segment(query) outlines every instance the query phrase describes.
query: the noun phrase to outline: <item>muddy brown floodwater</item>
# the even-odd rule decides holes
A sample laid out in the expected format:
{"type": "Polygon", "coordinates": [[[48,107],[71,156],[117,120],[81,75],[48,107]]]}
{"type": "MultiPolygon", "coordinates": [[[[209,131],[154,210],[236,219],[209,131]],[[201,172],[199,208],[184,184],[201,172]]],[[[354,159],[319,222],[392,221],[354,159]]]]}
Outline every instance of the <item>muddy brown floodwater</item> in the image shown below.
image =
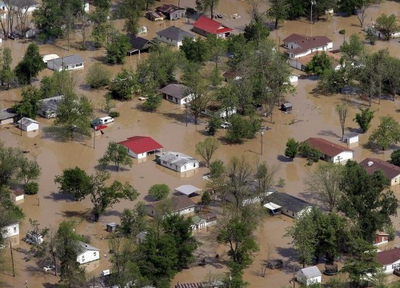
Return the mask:
{"type": "MultiPolygon", "coordinates": [[[[77,142],[60,143],[42,133],[42,128],[51,125],[52,121],[40,118],[41,129],[37,135],[22,133],[13,126],[0,126],[0,140],[7,145],[31,151],[27,157],[37,160],[42,169],[39,196],[28,196],[21,205],[27,216],[21,225],[20,239],[30,229],[28,219],[36,219],[44,226],[55,228],[62,220],[75,219],[79,221],[78,232],[90,236],[92,245],[101,249],[101,259],[87,267],[89,275],[99,276],[102,269],[110,268],[105,228],[106,223],[113,221],[118,222],[123,209],[133,207],[136,202],[122,201],[109,210],[97,223],[89,222],[87,216],[91,206],[89,200],[75,202],[59,194],[53,180],[63,169],[78,166],[90,173],[94,172],[97,161],[102,155],[110,141],[120,141],[134,135],[149,135],[162,144],[165,150],[178,151],[195,156],[195,144],[205,138],[205,120],[201,125],[185,124],[183,109],[164,100],[158,113],[144,113],[137,108],[141,101],[135,100],[117,103],[117,109],[121,115],[116,122],[105,130],[105,135],[97,136],[94,150],[93,139],[77,142]]],[[[263,155],[261,155],[261,139],[259,135],[241,145],[222,145],[214,157],[226,161],[234,155],[245,155],[251,159],[259,158],[279,167],[278,177],[285,179],[286,185],[279,190],[316,202],[304,187],[303,180],[316,166],[307,166],[304,159],[297,158],[293,161],[288,161],[282,156],[287,138],[293,137],[300,141],[312,136],[322,137],[340,144],[340,126],[335,110],[336,104],[346,100],[350,104],[350,109],[346,124],[347,129],[356,129],[357,125],[352,120],[359,107],[364,107],[367,103],[342,95],[326,96],[315,96],[310,93],[316,86],[316,80],[300,79],[295,94],[285,96],[295,107],[289,115],[276,110],[271,123],[264,119],[264,125],[273,128],[265,132],[263,143],[263,155]]],[[[297,264],[290,239],[282,236],[293,221],[286,217],[267,218],[256,234],[261,250],[255,255],[253,264],[245,270],[244,277],[251,287],[279,287],[287,285],[297,264]],[[284,258],[286,265],[282,271],[266,271],[265,277],[260,276],[261,262],[269,257],[284,258]]],[[[200,187],[206,186],[201,177],[208,171],[204,167],[183,177],[169,170],[156,165],[152,158],[136,162],[131,169],[112,173],[112,178],[131,183],[141,194],[138,201],[143,199],[152,184],[165,183],[173,189],[183,184],[190,184],[200,187]]],[[[271,32],[271,38],[279,42],[292,33],[300,33],[308,35],[324,35],[332,39],[336,49],[342,44],[344,37],[337,32],[345,28],[347,38],[353,33],[361,33],[356,16],[348,17],[334,17],[329,21],[318,22],[313,25],[304,20],[286,22],[279,30],[271,32]]],[[[179,272],[171,284],[202,281],[210,273],[225,273],[227,268],[222,264],[227,260],[226,249],[209,238],[214,234],[212,230],[195,234],[204,244],[196,253],[213,257],[217,254],[221,255],[219,262],[203,267],[196,267],[179,272]]],[[[33,258],[27,261],[25,253],[14,250],[16,277],[12,277],[10,271],[0,276],[1,280],[7,283],[4,287],[24,287],[26,280],[29,287],[44,287],[45,283],[56,283],[59,279],[50,273],[43,272],[33,258]]],[[[100,109],[106,90],[91,90],[84,84],[85,72],[93,63],[104,59],[104,50],[92,51],[78,51],[73,47],[67,52],[65,43],[61,42],[56,45],[40,45],[41,54],[53,53],[63,56],[78,53],[85,59],[85,70],[74,72],[78,83],[76,91],[87,96],[95,104],[97,116],[103,115],[100,109]]],[[[232,0],[221,0],[216,11],[224,15],[223,23],[240,31],[249,20],[247,12],[249,8],[248,2],[232,0]],[[232,14],[238,14],[241,18],[233,19],[232,14]]],[[[393,101],[382,100],[381,104],[373,103],[371,108],[376,111],[370,132],[377,126],[379,117],[390,114],[400,121],[398,110],[399,103],[397,99],[393,101]]],[[[154,23],[142,18],[141,24],[147,26],[150,32],[143,37],[152,38],[156,32],[174,24],[189,31],[193,21],[189,19],[172,22],[154,23]]],[[[392,1],[386,1],[379,6],[375,4],[368,12],[367,25],[382,13],[398,13],[400,4],[392,1]]],[[[360,161],[369,156],[388,160],[392,150],[376,154],[361,147],[367,142],[369,133],[360,137],[361,145],[355,148],[355,160],[360,161]]],[[[0,107],[10,107],[20,99],[21,88],[0,92],[0,107]]],[[[1,47],[10,47],[13,52],[14,65],[21,59],[28,44],[20,41],[4,41],[1,47]]],[[[366,46],[372,51],[387,48],[393,56],[400,56],[398,39],[387,42],[378,41],[376,46],[366,46]]],[[[135,68],[140,59],[138,55],[128,58],[123,66],[135,68]]],[[[194,0],[182,0],[178,3],[166,1],[186,7],[194,7],[194,0]]],[[[106,66],[115,76],[121,69],[122,65],[106,66]]],[[[28,250],[27,244],[21,241],[16,247],[28,250]]],[[[53,73],[45,69],[38,79],[53,73]]],[[[122,29],[123,21],[115,21],[116,26],[122,29]]],[[[222,137],[226,131],[219,131],[216,137],[222,137]]],[[[399,226],[397,219],[393,218],[395,226],[399,226]]],[[[396,188],[396,197],[400,193],[396,188]]],[[[79,41],[79,34],[74,40],[79,41]]],[[[39,85],[38,80],[32,85],[39,85]]]]}

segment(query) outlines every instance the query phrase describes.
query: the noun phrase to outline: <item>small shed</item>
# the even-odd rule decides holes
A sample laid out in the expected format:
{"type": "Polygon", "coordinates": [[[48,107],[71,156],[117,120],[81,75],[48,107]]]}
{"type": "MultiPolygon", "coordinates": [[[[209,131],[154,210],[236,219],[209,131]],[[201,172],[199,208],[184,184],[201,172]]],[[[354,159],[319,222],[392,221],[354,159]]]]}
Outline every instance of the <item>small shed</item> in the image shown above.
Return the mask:
{"type": "Polygon", "coordinates": [[[110,222],[112,223],[108,223],[106,227],[106,231],[112,233],[116,232],[116,229],[120,226],[114,222],[110,222]]]}
{"type": "Polygon", "coordinates": [[[353,147],[358,145],[359,139],[359,134],[355,132],[350,132],[352,133],[348,133],[343,136],[343,142],[348,144],[348,146],[353,146],[353,147]]]}
{"type": "Polygon", "coordinates": [[[56,54],[47,54],[43,56],[43,62],[46,63],[51,60],[53,60],[59,58],[61,58],[56,54]]]}
{"type": "Polygon", "coordinates": [[[189,197],[195,196],[199,195],[200,191],[202,191],[202,189],[196,187],[191,185],[182,185],[178,187],[175,190],[176,193],[179,194],[185,195],[189,197]]]}
{"type": "Polygon", "coordinates": [[[15,203],[16,201],[16,203],[21,201],[24,200],[24,196],[25,194],[23,190],[21,189],[17,189],[13,191],[13,199],[15,203]]]}
{"type": "Polygon", "coordinates": [[[18,126],[21,130],[29,132],[31,131],[35,131],[39,130],[39,122],[36,121],[32,119],[27,117],[24,117],[18,121],[18,126]]]}
{"type": "Polygon", "coordinates": [[[389,239],[389,234],[381,231],[377,231],[375,235],[376,235],[376,237],[374,241],[374,246],[382,245],[383,244],[388,243],[389,239]]]}
{"type": "Polygon", "coordinates": [[[281,110],[285,112],[292,111],[293,105],[292,103],[287,102],[282,104],[281,105],[281,110]]]}
{"type": "Polygon", "coordinates": [[[305,268],[304,268],[298,271],[296,275],[296,279],[298,282],[303,284],[307,286],[313,284],[321,283],[322,281],[322,275],[320,271],[317,266],[313,266],[305,268]]]}
{"type": "Polygon", "coordinates": [[[14,123],[16,115],[16,113],[10,108],[6,109],[5,109],[1,111],[0,112],[0,125],[10,124],[14,123]]]}

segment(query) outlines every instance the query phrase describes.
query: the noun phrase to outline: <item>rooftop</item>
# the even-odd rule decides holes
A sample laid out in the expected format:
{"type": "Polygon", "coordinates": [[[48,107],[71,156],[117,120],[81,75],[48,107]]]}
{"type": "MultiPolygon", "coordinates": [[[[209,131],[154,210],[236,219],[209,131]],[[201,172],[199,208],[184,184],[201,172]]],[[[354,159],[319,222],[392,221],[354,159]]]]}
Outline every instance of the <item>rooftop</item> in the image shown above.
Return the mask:
{"type": "Polygon", "coordinates": [[[5,109],[1,111],[0,112],[0,121],[2,120],[11,119],[9,118],[14,118],[16,115],[16,113],[12,112],[12,109],[8,108],[9,109],[5,109]]]}
{"type": "Polygon", "coordinates": [[[325,155],[332,157],[334,157],[341,153],[346,151],[353,152],[355,152],[353,150],[329,141],[322,138],[318,138],[312,137],[304,141],[304,142],[308,142],[312,148],[319,150],[325,155]]]}
{"type": "Polygon", "coordinates": [[[160,93],[172,96],[176,98],[181,99],[188,96],[190,93],[190,89],[186,86],[182,84],[170,84],[166,86],[159,90],[160,93]]]}
{"type": "Polygon", "coordinates": [[[182,185],[176,188],[175,187],[175,191],[188,196],[192,194],[194,194],[201,191],[202,189],[196,187],[192,185],[182,185]]]}
{"type": "Polygon", "coordinates": [[[22,124],[23,125],[28,126],[32,124],[38,124],[40,123],[30,118],[24,117],[18,121],[18,124],[22,124]]]}
{"type": "Polygon", "coordinates": [[[153,45],[155,44],[151,41],[147,39],[141,37],[137,37],[131,36],[130,39],[131,47],[132,49],[130,50],[142,50],[148,48],[148,45],[153,45]]]}
{"type": "Polygon", "coordinates": [[[168,14],[172,13],[176,11],[184,11],[185,9],[186,8],[179,7],[175,5],[171,4],[164,4],[164,5],[157,7],[156,10],[163,13],[168,14]]]}
{"type": "Polygon", "coordinates": [[[317,277],[322,275],[319,269],[315,266],[311,266],[311,267],[304,268],[300,270],[307,278],[312,278],[317,277]]]}
{"type": "Polygon", "coordinates": [[[194,23],[194,27],[212,34],[221,34],[233,31],[233,29],[226,26],[216,21],[204,16],[202,16],[194,23]]]}
{"type": "Polygon", "coordinates": [[[312,206],[312,204],[301,199],[293,196],[284,192],[272,192],[266,198],[268,202],[271,202],[280,206],[283,207],[287,208],[289,210],[297,213],[304,209],[304,208],[312,206]]]}
{"type": "Polygon", "coordinates": [[[184,165],[188,163],[194,162],[198,162],[198,160],[190,156],[177,152],[167,151],[169,152],[164,152],[159,156],[161,161],[164,161],[168,163],[174,164],[180,166],[184,165]]]}
{"type": "Polygon", "coordinates": [[[388,265],[400,260],[400,248],[396,248],[390,250],[379,252],[377,254],[377,262],[381,264],[382,265],[388,265]]]}
{"type": "MultiPolygon", "coordinates": [[[[184,195],[180,195],[178,196],[173,196],[170,198],[172,203],[172,207],[171,207],[173,212],[177,212],[196,206],[196,203],[191,200],[188,196],[184,195]]],[[[166,200],[163,200],[155,202],[148,204],[152,206],[154,206],[153,207],[158,205],[161,201],[162,202],[166,200]]]]}
{"type": "Polygon", "coordinates": [[[126,140],[119,142],[118,143],[126,147],[137,154],[140,154],[146,152],[157,150],[162,148],[164,147],[153,139],[153,138],[145,136],[133,136],[135,137],[130,137],[126,140]]]}
{"type": "Polygon", "coordinates": [[[367,173],[371,175],[372,174],[376,171],[382,171],[389,180],[390,180],[399,175],[400,175],[400,167],[399,167],[388,162],[380,159],[374,158],[366,158],[362,162],[358,163],[365,169],[367,173]]]}
{"type": "Polygon", "coordinates": [[[156,33],[157,35],[174,40],[178,42],[180,42],[184,40],[184,38],[195,38],[195,35],[179,28],[174,26],[170,26],[172,27],[167,28],[156,33]]]}
{"type": "Polygon", "coordinates": [[[63,57],[53,59],[48,61],[48,63],[51,62],[55,63],[53,64],[56,65],[60,66],[63,65],[67,65],[65,66],[82,63],[84,62],[81,56],[77,54],[73,54],[75,55],[71,55],[63,57]]]}
{"type": "Polygon", "coordinates": [[[305,52],[310,49],[320,47],[328,45],[327,44],[332,42],[332,40],[331,40],[325,36],[316,36],[310,37],[303,35],[294,33],[289,36],[283,40],[284,43],[288,43],[293,42],[299,45],[302,48],[297,48],[288,50],[288,52],[292,52],[296,54],[300,53],[305,52]]]}

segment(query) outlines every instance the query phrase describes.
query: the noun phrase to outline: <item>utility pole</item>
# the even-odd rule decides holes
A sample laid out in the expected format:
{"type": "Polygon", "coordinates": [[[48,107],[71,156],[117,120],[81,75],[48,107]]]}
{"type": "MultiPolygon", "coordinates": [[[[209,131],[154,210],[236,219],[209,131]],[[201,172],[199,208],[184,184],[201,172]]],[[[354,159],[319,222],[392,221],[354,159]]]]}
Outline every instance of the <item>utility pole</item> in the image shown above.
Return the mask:
{"type": "Polygon", "coordinates": [[[95,127],[94,125],[93,132],[93,149],[95,149],[95,147],[96,141],[95,143],[96,131],[95,127]]]}
{"type": "Polygon", "coordinates": [[[311,19],[310,20],[312,24],[314,23],[313,20],[313,6],[316,5],[316,0],[310,0],[311,8],[311,19]]]}
{"type": "Polygon", "coordinates": [[[10,240],[9,244],[10,242],[10,251],[11,255],[12,267],[13,277],[15,277],[15,269],[14,262],[13,253],[12,244],[10,240]]]}
{"type": "Polygon", "coordinates": [[[263,139],[264,131],[262,131],[260,132],[261,136],[261,155],[263,155],[263,139]]]}

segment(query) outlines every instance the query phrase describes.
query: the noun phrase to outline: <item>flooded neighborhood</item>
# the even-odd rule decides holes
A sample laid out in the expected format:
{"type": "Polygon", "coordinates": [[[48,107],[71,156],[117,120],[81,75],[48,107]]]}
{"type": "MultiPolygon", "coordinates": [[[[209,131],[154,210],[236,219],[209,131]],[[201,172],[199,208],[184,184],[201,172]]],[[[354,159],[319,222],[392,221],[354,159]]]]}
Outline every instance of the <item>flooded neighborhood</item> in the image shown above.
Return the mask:
{"type": "MultiPolygon", "coordinates": [[[[13,70],[26,58],[26,50],[35,42],[40,55],[51,58],[29,82],[1,80],[0,103],[0,182],[0,197],[4,203],[0,206],[0,287],[254,287],[398,287],[400,283],[400,223],[397,217],[400,192],[400,168],[393,155],[400,147],[399,80],[381,77],[396,70],[381,59],[400,58],[399,38],[390,36],[388,42],[376,37],[374,45],[366,38],[368,27],[372,29],[381,15],[394,15],[396,27],[400,33],[399,1],[372,1],[365,12],[363,28],[359,27],[360,8],[352,15],[329,9],[317,18],[298,17],[294,20],[279,20],[279,28],[274,30],[275,19],[265,15],[272,5],[284,5],[288,1],[218,0],[210,18],[210,10],[200,13],[198,2],[193,0],[143,1],[151,6],[138,13],[136,26],[147,32],[137,34],[150,49],[135,48],[131,41],[121,63],[110,64],[110,43],[95,49],[91,31],[96,24],[94,20],[88,24],[86,35],[87,49],[81,50],[82,29],[71,28],[70,37],[54,37],[43,42],[39,37],[31,38],[5,36],[0,44],[1,56],[7,47],[11,52],[13,70]],[[65,95],[42,95],[36,104],[46,116],[29,117],[19,105],[29,89],[46,92],[46,81],[63,72],[68,75],[50,89],[67,91],[65,95]],[[11,153],[8,146],[19,150],[14,154],[40,166],[40,177],[7,175],[19,163],[5,163],[11,153]],[[92,110],[86,130],[81,133],[79,123],[60,117],[74,111],[83,98],[92,110]],[[88,70],[108,70],[109,83],[95,89],[87,80],[88,70]],[[74,96],[65,110],[43,110],[44,98],[63,96],[58,103],[66,103],[69,93],[74,96]],[[201,60],[201,44],[226,41],[225,49],[201,60]],[[341,45],[349,42],[352,35],[357,35],[362,47],[357,56],[348,58],[341,45]],[[182,18],[171,20],[156,8],[164,5],[183,7],[182,18]],[[320,73],[311,64],[321,55],[330,55],[328,72],[320,73]],[[164,70],[158,75],[143,75],[156,66],[177,62],[173,71],[164,70]],[[370,126],[365,131],[356,120],[363,111],[371,112],[370,126]],[[61,257],[60,246],[73,253],[73,265],[61,257]],[[184,37],[175,41],[166,29],[176,26],[184,37]],[[68,126],[73,137],[61,139],[56,132],[68,126]],[[79,167],[80,179],[67,179],[67,172],[79,167]],[[38,183],[38,193],[25,193],[26,185],[38,183]],[[145,105],[154,97],[160,100],[159,106],[152,110],[145,105]],[[332,93],[322,93],[321,82],[335,86],[332,93]],[[381,132],[383,118],[392,121],[388,131],[381,132]],[[122,82],[128,83],[135,77],[135,87],[116,88],[122,82]],[[153,194],[162,184],[167,187],[165,195],[153,194]],[[71,246],[61,246],[62,226],[69,234],[62,239],[71,246]],[[79,56],[66,73],[70,55],[79,56]],[[262,16],[262,28],[254,24],[257,13],[262,16]],[[135,91],[125,98],[117,93],[124,90],[135,91]],[[13,206],[19,207],[25,217],[17,217],[13,206]],[[270,32],[263,43],[260,39],[263,29],[270,32]],[[397,82],[394,95],[385,88],[397,82]],[[213,106],[223,107],[216,112],[206,115],[213,106]],[[293,156],[289,152],[291,137],[295,146],[293,156]],[[118,150],[124,157],[116,160],[112,155],[118,150]],[[154,84],[161,76],[169,81],[154,84]],[[317,180],[324,168],[326,178],[317,180]],[[245,40],[248,33],[254,36],[253,40],[245,40]],[[351,76],[338,73],[348,69],[351,76]],[[74,84],[69,92],[66,81],[74,84]],[[368,75],[362,71],[372,67],[368,75]],[[215,32],[206,32],[215,25],[215,32]],[[323,45],[311,45],[321,40],[323,45]]],[[[111,17],[103,23],[113,24],[115,35],[127,34],[126,17],[111,17]]],[[[87,14],[96,11],[104,1],[89,1],[87,14]]],[[[118,5],[128,0],[110,2],[110,11],[119,11],[118,5]]],[[[0,14],[6,15],[15,1],[4,0],[6,8],[0,14]]],[[[311,1],[310,12],[316,17],[318,0],[311,1]]],[[[29,12],[29,27],[35,28],[33,18],[36,12],[29,12]]],[[[30,6],[37,1],[19,0],[30,6]]],[[[41,0],[36,9],[43,3],[58,1],[41,0]]],[[[51,99],[47,108],[58,101],[51,99]]]]}

